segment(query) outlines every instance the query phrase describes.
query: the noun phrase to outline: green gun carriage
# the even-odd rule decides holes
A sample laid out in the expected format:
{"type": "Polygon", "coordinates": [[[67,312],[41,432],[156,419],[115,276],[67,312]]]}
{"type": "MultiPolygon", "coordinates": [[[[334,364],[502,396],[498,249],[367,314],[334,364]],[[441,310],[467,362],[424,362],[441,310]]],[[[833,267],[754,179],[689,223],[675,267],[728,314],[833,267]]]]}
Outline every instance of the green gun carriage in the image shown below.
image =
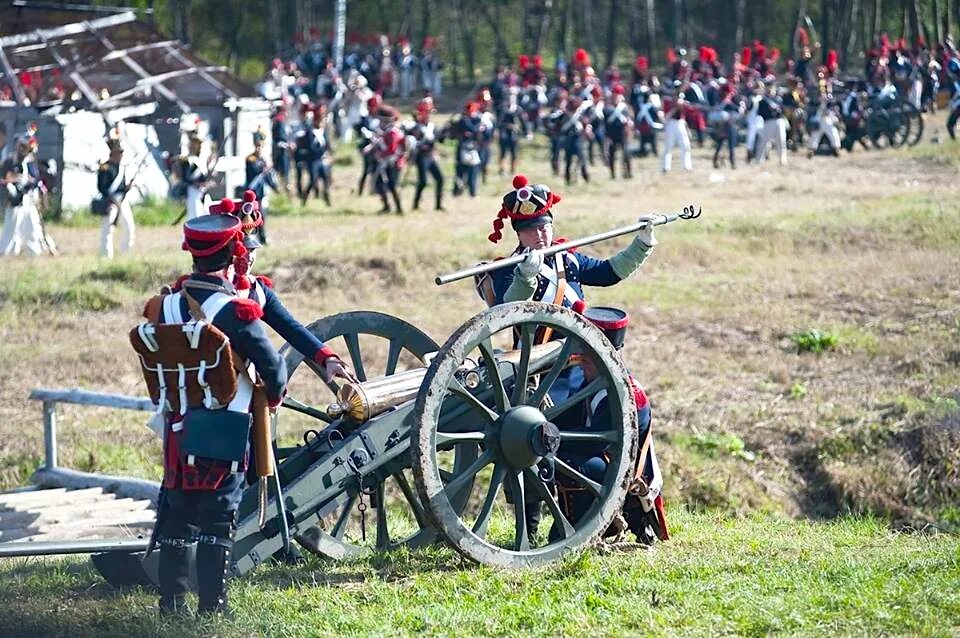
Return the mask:
{"type": "MultiPolygon", "coordinates": [[[[264,510],[257,484],[246,488],[240,505],[231,576],[238,576],[258,566],[293,539],[310,552],[333,558],[444,541],[469,559],[495,567],[524,567],[544,564],[596,542],[619,512],[634,473],[638,434],[635,408],[624,365],[601,331],[572,310],[537,302],[519,302],[490,308],[464,323],[441,347],[414,325],[387,314],[363,311],[343,313],[316,321],[307,328],[327,343],[342,338],[360,384],[322,382],[315,364],[287,346],[283,350],[292,382],[277,421],[295,412],[315,422],[295,447],[278,447],[274,486],[264,510]],[[605,388],[613,422],[564,431],[552,423],[557,417],[605,388]],[[569,445],[604,445],[610,462],[601,482],[590,479],[561,458],[569,445]],[[591,383],[554,405],[548,390],[563,379],[577,357],[592,357],[600,374],[591,383]],[[567,519],[554,487],[559,482],[594,494],[592,507],[576,521],[567,519]],[[539,535],[528,534],[528,508],[544,506],[545,516],[539,535]],[[553,340],[535,344],[538,329],[551,328],[553,340]],[[298,388],[315,395],[310,401],[297,395],[298,388]],[[384,365],[381,375],[374,376],[371,364],[384,365]],[[320,403],[325,392],[329,405],[320,403]]],[[[107,580],[118,587],[156,582],[158,554],[110,552],[94,555],[94,563],[107,580]]]]}

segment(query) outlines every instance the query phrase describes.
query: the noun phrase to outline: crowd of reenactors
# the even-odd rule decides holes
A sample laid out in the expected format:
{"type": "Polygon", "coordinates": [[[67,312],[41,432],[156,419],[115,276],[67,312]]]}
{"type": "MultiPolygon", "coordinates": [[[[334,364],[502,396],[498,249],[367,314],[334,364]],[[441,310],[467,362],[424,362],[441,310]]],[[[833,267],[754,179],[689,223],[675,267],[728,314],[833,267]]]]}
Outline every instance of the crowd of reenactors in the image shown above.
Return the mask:
{"type": "MultiPolygon", "coordinates": [[[[516,65],[498,66],[490,81],[468,97],[452,117],[436,123],[434,100],[439,87],[439,65],[431,41],[426,42],[417,63],[397,65],[415,71],[413,76],[382,74],[394,58],[412,55],[407,42],[352,49],[343,66],[336,68],[324,46],[302,44],[291,67],[276,63],[268,80],[277,102],[269,129],[254,134],[255,151],[247,157],[243,188],[254,190],[266,214],[270,194],[284,189],[304,205],[314,196],[330,207],[334,145],[342,142],[358,149],[360,173],[354,193],[372,192],[380,198],[383,214],[421,208],[424,193],[432,185],[434,210],[443,210],[446,194],[475,196],[495,160],[498,175],[519,170],[519,149],[537,134],[546,137],[551,170],[568,184],[593,179],[599,168],[613,179],[633,177],[637,163],[653,156],[664,173],[673,170],[675,154],[682,170],[693,170],[692,146],[711,146],[713,168],[766,162],[772,150],[781,165],[788,163],[788,150],[830,155],[867,145],[867,112],[874,105],[901,99],[922,112],[948,105],[947,131],[952,138],[960,115],[960,55],[949,37],[933,47],[880,36],[864,54],[864,69],[856,76],[842,74],[836,51],[821,52],[802,26],[796,29],[791,58],[757,40],[736,52],[727,66],[712,47],[668,49],[661,73],[654,73],[646,56],[637,56],[628,75],[614,65],[598,73],[583,48],[548,72],[540,55],[520,55],[516,65]],[[420,85],[424,95],[407,114],[385,102],[383,94],[411,94],[420,85]],[[449,142],[454,174],[445,176],[441,147],[449,142]],[[404,183],[413,183],[413,197],[403,198],[404,183]]],[[[0,132],[0,187],[4,221],[0,254],[54,250],[39,213],[46,199],[43,165],[38,162],[35,134],[0,132]]],[[[113,256],[115,229],[120,228],[120,252],[131,249],[135,236],[133,216],[126,198],[137,172],[122,169],[123,147],[114,130],[105,142],[108,156],[97,173],[98,195],[90,207],[103,218],[100,253],[113,256]]],[[[203,152],[205,143],[197,128],[186,131],[185,152],[171,161],[172,195],[183,201],[187,220],[203,214],[217,155],[203,152]]],[[[260,241],[267,242],[266,226],[259,227],[260,241]]]]}

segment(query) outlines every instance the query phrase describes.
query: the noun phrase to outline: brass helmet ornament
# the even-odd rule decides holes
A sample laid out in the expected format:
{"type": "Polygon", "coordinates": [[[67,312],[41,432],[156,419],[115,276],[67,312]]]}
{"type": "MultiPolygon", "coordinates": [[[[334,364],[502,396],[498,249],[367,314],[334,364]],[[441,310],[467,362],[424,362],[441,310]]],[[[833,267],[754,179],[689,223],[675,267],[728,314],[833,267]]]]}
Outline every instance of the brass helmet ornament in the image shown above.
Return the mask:
{"type": "Polygon", "coordinates": [[[494,232],[487,236],[490,242],[497,243],[502,237],[502,230],[504,226],[504,219],[510,219],[512,228],[516,231],[534,227],[553,220],[551,207],[560,201],[561,197],[551,191],[549,187],[543,184],[530,185],[526,176],[519,174],[513,178],[512,186],[515,188],[503,197],[501,208],[493,222],[494,232]]]}

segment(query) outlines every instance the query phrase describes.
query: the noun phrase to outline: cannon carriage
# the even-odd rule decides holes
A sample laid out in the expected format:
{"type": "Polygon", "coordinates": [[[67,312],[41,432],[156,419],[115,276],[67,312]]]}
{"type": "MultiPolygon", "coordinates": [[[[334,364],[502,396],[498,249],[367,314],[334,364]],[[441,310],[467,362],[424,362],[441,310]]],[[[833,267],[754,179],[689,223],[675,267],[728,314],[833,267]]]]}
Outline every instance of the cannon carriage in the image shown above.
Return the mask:
{"type": "MultiPolygon", "coordinates": [[[[496,567],[538,566],[590,545],[604,533],[621,507],[634,473],[638,439],[635,404],[622,361],[601,331],[572,310],[537,302],[521,302],[490,308],[465,323],[441,346],[406,321],[377,312],[348,312],[322,319],[307,327],[323,341],[342,339],[360,383],[342,385],[322,380],[313,363],[288,347],[283,350],[292,380],[276,422],[312,423],[295,446],[277,447],[276,484],[263,515],[256,485],[246,488],[240,505],[231,574],[236,577],[258,566],[293,539],[309,551],[335,559],[367,552],[445,542],[472,561],[496,567]],[[605,389],[611,414],[609,423],[592,423],[592,427],[560,429],[555,423],[558,417],[605,389]],[[583,445],[604,448],[609,464],[601,481],[585,476],[568,459],[583,445]],[[593,495],[590,509],[573,521],[556,491],[560,483],[593,495]],[[570,391],[570,376],[580,357],[591,357],[599,375],[579,390],[570,391]],[[544,507],[545,517],[537,535],[528,530],[531,509],[544,507]],[[541,330],[551,330],[554,339],[538,344],[541,330]]],[[[118,586],[156,582],[158,552],[143,554],[100,554],[93,559],[106,580],[118,586]]]]}

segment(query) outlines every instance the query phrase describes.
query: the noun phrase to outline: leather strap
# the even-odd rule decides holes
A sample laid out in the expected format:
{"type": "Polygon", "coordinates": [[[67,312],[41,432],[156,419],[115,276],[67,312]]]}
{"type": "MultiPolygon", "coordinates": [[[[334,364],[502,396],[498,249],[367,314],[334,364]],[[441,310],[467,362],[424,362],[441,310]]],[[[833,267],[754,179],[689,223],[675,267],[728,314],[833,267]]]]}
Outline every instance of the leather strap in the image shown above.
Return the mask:
{"type": "MultiPolygon", "coordinates": [[[[552,303],[555,305],[562,305],[566,290],[566,274],[564,262],[564,257],[565,253],[561,252],[556,255],[555,260],[555,267],[557,275],[557,281],[555,297],[552,303]]],[[[545,327],[536,341],[537,345],[549,342],[552,335],[553,329],[549,327],[545,327]]]]}

